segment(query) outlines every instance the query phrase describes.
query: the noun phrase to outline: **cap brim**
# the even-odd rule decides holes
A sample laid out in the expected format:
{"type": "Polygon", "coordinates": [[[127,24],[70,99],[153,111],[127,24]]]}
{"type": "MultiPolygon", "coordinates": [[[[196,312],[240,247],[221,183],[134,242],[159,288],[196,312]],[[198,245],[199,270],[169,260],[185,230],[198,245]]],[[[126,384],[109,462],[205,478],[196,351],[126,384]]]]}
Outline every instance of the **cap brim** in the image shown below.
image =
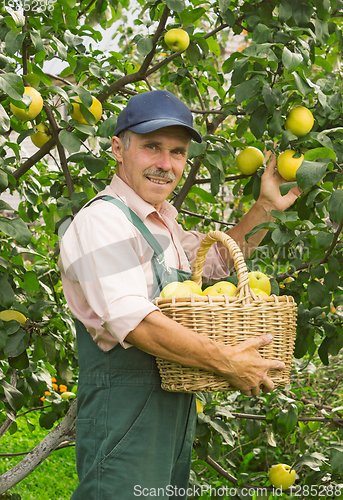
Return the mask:
{"type": "Polygon", "coordinates": [[[166,127],[173,126],[180,126],[184,127],[188,131],[190,135],[196,142],[201,143],[202,141],[202,137],[196,130],[182,122],[175,119],[155,119],[157,120],[152,120],[145,122],[140,123],[136,125],[129,127],[129,131],[130,130],[138,134],[146,134],[166,127]]]}

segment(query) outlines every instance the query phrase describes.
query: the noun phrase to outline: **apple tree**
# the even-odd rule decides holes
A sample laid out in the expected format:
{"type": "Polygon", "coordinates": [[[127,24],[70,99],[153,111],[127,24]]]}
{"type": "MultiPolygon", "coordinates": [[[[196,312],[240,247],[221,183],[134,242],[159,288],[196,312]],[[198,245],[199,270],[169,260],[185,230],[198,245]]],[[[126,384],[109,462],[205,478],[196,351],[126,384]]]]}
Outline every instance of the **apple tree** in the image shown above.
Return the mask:
{"type": "MultiPolygon", "coordinates": [[[[198,415],[191,479],[195,499],[199,497],[199,485],[206,485],[201,498],[221,498],[219,487],[237,488],[224,498],[257,498],[253,488],[265,487],[264,499],[273,491],[266,472],[276,461],[295,466],[300,494],[317,498],[337,498],[343,479],[341,351],[343,344],[343,251],[342,242],[343,208],[342,26],[343,0],[245,0],[190,1],[180,0],[121,1],[37,0],[4,0],[0,20],[0,190],[19,194],[20,203],[16,211],[1,197],[0,311],[14,310],[26,315],[26,322],[0,320],[0,435],[16,432],[16,419],[28,417],[30,411],[40,412],[40,427],[53,430],[45,443],[0,479],[0,494],[6,492],[31,472],[61,441],[73,441],[75,402],[62,396],[65,392],[76,393],[78,373],[74,323],[65,302],[57,264],[59,238],[75,213],[109,183],[116,166],[109,147],[118,114],[132,94],[162,87],[176,94],[189,105],[204,142],[191,145],[185,176],[170,200],[179,211],[179,221],[187,229],[226,229],[237,222],[258,196],[263,167],[251,174],[242,174],[236,167],[235,156],[248,145],[259,149],[267,157],[292,149],[297,156],[305,155],[293,181],[281,185],[282,195],[297,183],[303,193],[286,212],[273,212],[274,221],[263,225],[268,231],[259,249],[247,261],[248,270],[260,270],[271,277],[272,293],[292,295],[298,304],[298,325],[291,384],[284,389],[249,399],[236,393],[197,395],[204,408],[198,415]],[[298,104],[310,110],[315,124],[306,135],[297,136],[284,126],[289,111],[298,104]],[[29,121],[15,117],[13,106],[26,110],[31,101],[24,93],[25,86],[36,88],[44,100],[41,112],[29,121]],[[165,33],[175,28],[187,32],[191,43],[181,52],[173,52],[165,42],[165,33]],[[97,45],[105,34],[113,33],[116,49],[100,50],[97,45]],[[89,111],[94,96],[103,107],[99,122],[89,111]],[[31,138],[38,130],[45,132],[41,147],[31,147],[31,138]],[[74,103],[78,102],[84,123],[72,117],[74,103]],[[61,68],[56,75],[45,69],[52,60],[61,68]],[[244,497],[242,487],[250,486],[244,497]]],[[[291,498],[292,492],[282,495],[291,498]]]]}

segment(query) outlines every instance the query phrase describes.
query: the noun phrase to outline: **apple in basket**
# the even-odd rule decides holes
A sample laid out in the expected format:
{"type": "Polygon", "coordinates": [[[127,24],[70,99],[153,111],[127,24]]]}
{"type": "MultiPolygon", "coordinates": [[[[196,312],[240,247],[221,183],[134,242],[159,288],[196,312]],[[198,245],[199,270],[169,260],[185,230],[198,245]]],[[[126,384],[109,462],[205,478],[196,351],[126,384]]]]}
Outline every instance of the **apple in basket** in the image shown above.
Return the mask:
{"type": "Polygon", "coordinates": [[[271,284],[269,278],[263,273],[259,271],[253,271],[248,273],[249,281],[249,285],[252,289],[256,288],[264,292],[269,296],[271,293],[271,284]]]}
{"type": "Polygon", "coordinates": [[[225,295],[230,296],[234,296],[236,290],[236,286],[231,283],[227,281],[220,281],[215,284],[208,287],[201,294],[205,296],[209,295],[216,296],[225,295]]]}

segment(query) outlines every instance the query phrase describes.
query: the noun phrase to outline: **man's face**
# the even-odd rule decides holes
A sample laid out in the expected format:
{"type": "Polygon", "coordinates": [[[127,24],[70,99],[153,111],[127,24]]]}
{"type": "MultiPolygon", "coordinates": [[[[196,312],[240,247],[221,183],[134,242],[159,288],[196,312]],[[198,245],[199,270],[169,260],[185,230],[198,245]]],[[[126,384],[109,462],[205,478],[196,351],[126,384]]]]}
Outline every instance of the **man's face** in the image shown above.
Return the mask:
{"type": "Polygon", "coordinates": [[[122,142],[118,137],[112,137],[112,151],[118,163],[117,175],[132,188],[139,196],[159,210],[162,202],[171,194],[181,178],[187,158],[187,152],[190,140],[189,135],[183,127],[171,126],[146,134],[131,133],[130,147],[125,151],[122,142]]]}

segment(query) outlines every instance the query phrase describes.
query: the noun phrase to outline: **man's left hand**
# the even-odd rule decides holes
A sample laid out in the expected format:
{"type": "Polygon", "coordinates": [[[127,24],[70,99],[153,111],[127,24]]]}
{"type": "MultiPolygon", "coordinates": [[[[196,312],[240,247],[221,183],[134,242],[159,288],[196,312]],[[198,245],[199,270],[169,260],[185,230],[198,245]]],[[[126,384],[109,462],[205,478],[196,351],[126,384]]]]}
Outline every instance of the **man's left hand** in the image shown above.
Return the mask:
{"type": "Polygon", "coordinates": [[[276,156],[272,154],[268,162],[264,173],[261,178],[261,184],[260,193],[258,201],[259,203],[263,204],[264,208],[267,212],[274,210],[283,211],[293,204],[301,193],[299,186],[292,187],[286,195],[282,196],[279,188],[281,184],[288,182],[281,177],[277,170],[276,165],[277,165],[276,156]]]}

